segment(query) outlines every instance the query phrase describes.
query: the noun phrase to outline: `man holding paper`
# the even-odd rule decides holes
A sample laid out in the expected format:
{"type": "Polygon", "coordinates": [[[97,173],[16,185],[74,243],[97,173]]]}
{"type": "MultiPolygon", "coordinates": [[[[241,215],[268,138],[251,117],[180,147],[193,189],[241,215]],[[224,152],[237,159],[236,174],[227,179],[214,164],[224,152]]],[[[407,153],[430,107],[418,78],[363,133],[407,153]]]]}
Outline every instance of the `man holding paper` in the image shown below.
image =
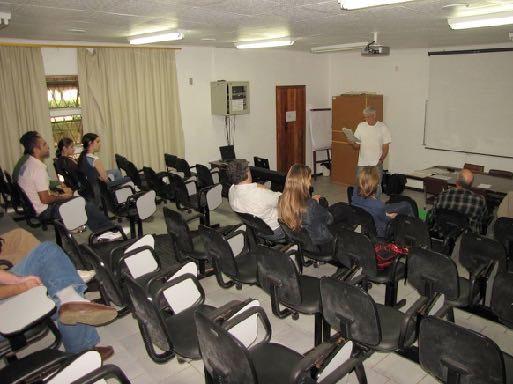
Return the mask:
{"type": "Polygon", "coordinates": [[[379,174],[379,182],[376,197],[379,199],[381,195],[381,184],[383,169],[383,162],[388,154],[391,141],[391,135],[387,126],[382,122],[377,121],[376,112],[374,107],[369,106],[363,110],[363,114],[365,121],[360,123],[354,133],[355,140],[348,136],[348,139],[353,147],[360,150],[359,154],[358,165],[356,169],[356,175],[358,175],[363,167],[370,166],[376,166],[379,174]]]}

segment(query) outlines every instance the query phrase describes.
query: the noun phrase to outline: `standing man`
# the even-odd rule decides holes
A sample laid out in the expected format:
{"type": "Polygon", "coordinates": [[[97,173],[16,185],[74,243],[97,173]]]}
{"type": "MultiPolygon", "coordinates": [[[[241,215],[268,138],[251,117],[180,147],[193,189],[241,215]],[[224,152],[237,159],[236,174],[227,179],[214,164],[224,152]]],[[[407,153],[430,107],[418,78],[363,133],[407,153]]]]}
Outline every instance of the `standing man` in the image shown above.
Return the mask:
{"type": "Polygon", "coordinates": [[[383,122],[377,121],[376,112],[374,107],[368,106],[363,111],[365,122],[360,122],[354,134],[354,136],[361,142],[357,143],[351,143],[354,148],[360,150],[359,154],[358,165],[356,169],[356,175],[358,176],[362,168],[368,166],[375,166],[379,174],[379,183],[375,198],[379,199],[382,192],[381,185],[383,170],[383,162],[388,154],[391,141],[391,135],[389,129],[383,122]]]}

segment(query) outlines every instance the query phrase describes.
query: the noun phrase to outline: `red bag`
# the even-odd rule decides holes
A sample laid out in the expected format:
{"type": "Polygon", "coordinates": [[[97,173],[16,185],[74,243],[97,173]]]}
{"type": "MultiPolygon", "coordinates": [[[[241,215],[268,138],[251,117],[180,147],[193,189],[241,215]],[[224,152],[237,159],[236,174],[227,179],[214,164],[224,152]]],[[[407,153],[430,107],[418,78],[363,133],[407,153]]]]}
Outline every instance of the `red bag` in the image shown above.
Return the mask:
{"type": "Polygon", "coordinates": [[[408,254],[408,248],[404,247],[400,247],[392,243],[378,243],[374,246],[377,269],[379,270],[383,270],[389,267],[395,260],[399,256],[408,254]]]}

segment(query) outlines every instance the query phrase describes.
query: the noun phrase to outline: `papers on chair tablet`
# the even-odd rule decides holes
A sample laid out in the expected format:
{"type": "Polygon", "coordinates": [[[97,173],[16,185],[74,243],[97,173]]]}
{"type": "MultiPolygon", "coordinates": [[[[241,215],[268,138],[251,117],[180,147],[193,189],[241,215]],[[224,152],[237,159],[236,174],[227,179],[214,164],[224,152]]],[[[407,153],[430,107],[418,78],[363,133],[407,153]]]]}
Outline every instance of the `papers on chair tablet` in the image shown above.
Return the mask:
{"type": "Polygon", "coordinates": [[[354,142],[358,143],[361,141],[355,137],[353,131],[347,128],[342,128],[342,130],[346,137],[349,142],[354,142]]]}
{"type": "Polygon", "coordinates": [[[434,178],[444,180],[446,181],[452,178],[452,176],[444,175],[433,175],[430,177],[434,178]]]}
{"type": "Polygon", "coordinates": [[[484,184],[482,183],[480,184],[475,188],[480,189],[487,189],[491,188],[491,185],[489,184],[484,184]]]}

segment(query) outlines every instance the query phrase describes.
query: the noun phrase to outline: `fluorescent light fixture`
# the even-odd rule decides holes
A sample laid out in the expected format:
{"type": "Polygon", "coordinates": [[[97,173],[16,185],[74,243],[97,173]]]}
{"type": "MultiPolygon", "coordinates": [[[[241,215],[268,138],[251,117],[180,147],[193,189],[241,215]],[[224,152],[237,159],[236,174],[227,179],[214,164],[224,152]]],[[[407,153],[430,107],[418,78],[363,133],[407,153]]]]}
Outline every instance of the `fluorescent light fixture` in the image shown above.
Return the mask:
{"type": "Polygon", "coordinates": [[[450,18],[447,20],[450,28],[456,30],[482,27],[486,27],[506,25],[513,24],[513,10],[508,12],[500,12],[478,15],[454,18],[450,18]]]}
{"type": "Polygon", "coordinates": [[[138,45],[166,41],[171,41],[182,40],[184,36],[182,33],[176,32],[169,33],[162,33],[153,35],[145,36],[130,38],[129,42],[132,45],[138,45]]]}
{"type": "Polygon", "coordinates": [[[311,52],[314,53],[322,53],[329,52],[342,51],[362,48],[368,45],[370,43],[366,42],[357,42],[353,43],[348,43],[335,45],[316,47],[311,48],[311,52]]]}
{"type": "Polygon", "coordinates": [[[352,10],[370,7],[383,5],[387,5],[400,3],[407,2],[413,0],[338,0],[342,9],[348,10],[352,10]]]}
{"type": "Polygon", "coordinates": [[[239,49],[264,48],[278,47],[285,46],[291,46],[296,42],[292,40],[270,40],[268,41],[247,42],[241,43],[235,43],[235,47],[239,49]]]}

